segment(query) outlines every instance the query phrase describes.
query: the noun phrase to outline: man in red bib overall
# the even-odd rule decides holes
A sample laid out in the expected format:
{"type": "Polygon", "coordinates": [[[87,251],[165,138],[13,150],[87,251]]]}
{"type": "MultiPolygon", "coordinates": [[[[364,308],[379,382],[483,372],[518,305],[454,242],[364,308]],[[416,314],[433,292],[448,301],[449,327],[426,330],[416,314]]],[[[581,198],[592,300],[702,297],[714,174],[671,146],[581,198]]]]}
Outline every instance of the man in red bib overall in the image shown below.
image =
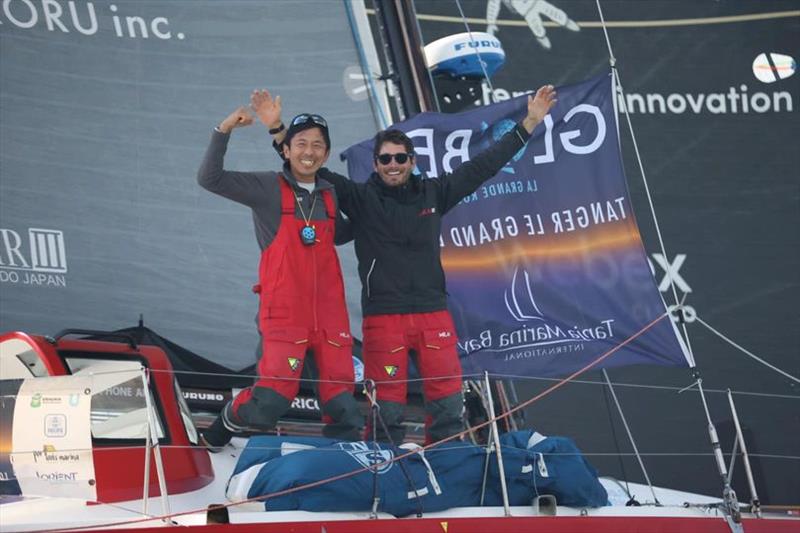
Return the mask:
{"type": "Polygon", "coordinates": [[[252,124],[253,118],[243,106],[230,115],[216,128],[198,174],[198,183],[207,190],[250,207],[252,211],[257,240],[262,251],[259,269],[259,284],[253,288],[259,295],[258,325],[262,338],[262,354],[257,366],[259,378],[253,386],[243,391],[225,406],[220,416],[202,435],[206,445],[216,451],[226,444],[235,432],[254,429],[262,431],[272,429],[296,396],[306,355],[312,354],[319,376],[318,389],[325,428],[323,432],[326,437],[357,440],[364,420],[353,397],[354,379],[351,338],[341,271],[333,242],[346,242],[333,186],[315,176],[329,155],[330,140],[326,121],[318,115],[302,114],[291,120],[283,149],[286,162],[281,172],[236,172],[223,169],[224,156],[231,131],[237,127],[252,124]]]}

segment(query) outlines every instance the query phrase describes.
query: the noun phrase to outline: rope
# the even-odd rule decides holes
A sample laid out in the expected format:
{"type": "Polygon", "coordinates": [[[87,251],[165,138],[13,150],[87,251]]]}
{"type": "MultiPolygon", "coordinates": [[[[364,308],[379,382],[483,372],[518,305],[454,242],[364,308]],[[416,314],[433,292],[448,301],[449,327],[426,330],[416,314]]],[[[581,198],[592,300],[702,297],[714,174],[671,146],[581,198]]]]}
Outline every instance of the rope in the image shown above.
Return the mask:
{"type": "MultiPolygon", "coordinates": [[[[384,419],[381,414],[379,405],[377,399],[377,389],[373,380],[368,380],[365,384],[367,398],[370,403],[370,411],[373,416],[372,433],[374,446],[379,449],[376,439],[377,433],[377,428],[374,423],[379,420],[385,436],[393,447],[397,447],[392,438],[384,419]]],[[[423,508],[420,494],[404,464],[400,461],[398,464],[404,476],[409,487],[415,496],[415,500],[417,504],[417,516],[422,517],[423,508]]],[[[375,480],[373,499],[374,498],[376,502],[376,507],[373,512],[377,510],[377,490],[378,470],[379,466],[375,465],[374,481],[375,480]]]]}

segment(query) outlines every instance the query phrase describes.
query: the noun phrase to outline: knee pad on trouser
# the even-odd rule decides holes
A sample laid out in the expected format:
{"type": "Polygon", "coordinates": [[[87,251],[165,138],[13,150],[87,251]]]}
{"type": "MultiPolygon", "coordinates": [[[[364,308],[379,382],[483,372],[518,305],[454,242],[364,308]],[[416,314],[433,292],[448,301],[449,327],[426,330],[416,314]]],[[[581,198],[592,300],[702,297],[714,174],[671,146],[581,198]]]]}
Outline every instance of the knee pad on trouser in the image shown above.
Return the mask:
{"type": "Polygon", "coordinates": [[[426,435],[426,444],[438,441],[455,434],[460,433],[463,429],[463,418],[464,408],[463,393],[459,392],[439,399],[426,402],[426,411],[429,418],[430,416],[430,424],[427,428],[426,435]]]}
{"type": "Polygon", "coordinates": [[[322,405],[323,422],[325,422],[323,429],[323,436],[336,439],[354,441],[360,439],[360,434],[363,427],[363,416],[356,401],[351,392],[345,392],[332,398],[326,403],[322,405]]]}
{"type": "Polygon", "coordinates": [[[367,429],[365,435],[365,440],[376,440],[380,442],[388,442],[396,446],[400,445],[405,438],[406,428],[404,424],[404,414],[406,405],[402,403],[383,400],[378,400],[378,420],[374,422],[373,421],[372,411],[370,410],[367,416],[367,429]],[[377,428],[373,428],[373,422],[377,428]]]}
{"type": "Polygon", "coordinates": [[[291,404],[291,400],[280,394],[271,388],[255,386],[241,392],[226,408],[225,413],[229,425],[233,427],[238,426],[248,429],[256,429],[264,431],[273,429],[282,415],[287,411],[291,404]]]}

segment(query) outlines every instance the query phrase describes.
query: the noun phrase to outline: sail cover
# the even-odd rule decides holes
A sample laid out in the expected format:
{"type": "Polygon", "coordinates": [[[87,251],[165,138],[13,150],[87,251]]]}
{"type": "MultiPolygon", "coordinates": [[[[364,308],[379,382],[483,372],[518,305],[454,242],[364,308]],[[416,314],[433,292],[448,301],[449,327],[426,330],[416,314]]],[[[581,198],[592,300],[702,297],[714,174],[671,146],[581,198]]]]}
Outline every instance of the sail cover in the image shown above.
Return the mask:
{"type": "MultiPolygon", "coordinates": [[[[270,496],[264,500],[265,509],[271,511],[365,511],[372,508],[375,497],[379,497],[377,510],[402,517],[423,511],[427,513],[463,506],[499,506],[503,503],[500,481],[501,473],[494,458],[488,462],[484,448],[464,442],[447,442],[423,451],[413,444],[405,444],[399,448],[379,443],[336,441],[328,439],[275,436],[258,436],[250,439],[239,459],[226,490],[226,497],[232,501],[270,496]],[[317,483],[294,492],[281,492],[317,483]],[[417,449],[417,453],[409,455],[408,451],[417,449]],[[357,471],[355,475],[338,478],[357,471]]],[[[607,505],[608,496],[594,469],[570,438],[555,436],[547,437],[529,429],[500,435],[508,498],[510,505],[529,505],[535,496],[543,494],[555,495],[560,506],[597,507],[607,505]]]]}
{"type": "MultiPolygon", "coordinates": [[[[526,144],[499,173],[466,198],[443,219],[441,238],[442,262],[446,272],[450,307],[456,323],[465,374],[486,370],[494,374],[551,376],[562,375],[578,370],[636,334],[667,312],[647,262],[631,204],[621,162],[611,76],[607,73],[578,84],[558,87],[558,103],[526,144]]],[[[417,155],[417,169],[434,179],[494,143],[526,114],[527,96],[523,96],[459,114],[422,113],[395,126],[411,136],[417,155]]],[[[631,364],[690,365],[691,359],[670,317],[665,317],[600,363],[606,367],[631,364]]],[[[372,172],[372,140],[365,140],[344,152],[351,178],[362,181],[372,172]]]]}

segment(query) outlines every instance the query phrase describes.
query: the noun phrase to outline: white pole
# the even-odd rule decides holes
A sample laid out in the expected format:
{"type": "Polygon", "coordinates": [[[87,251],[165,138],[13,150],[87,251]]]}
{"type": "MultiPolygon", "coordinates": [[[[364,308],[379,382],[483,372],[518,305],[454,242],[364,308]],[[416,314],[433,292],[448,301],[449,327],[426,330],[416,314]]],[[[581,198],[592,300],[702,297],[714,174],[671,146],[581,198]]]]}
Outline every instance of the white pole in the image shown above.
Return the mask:
{"type": "Polygon", "coordinates": [[[712,421],[710,413],[702,386],[702,379],[697,377],[696,382],[706,416],[709,436],[719,472],[723,483],[723,503],[721,509],[725,520],[734,533],[740,533],[744,530],[741,524],[741,516],[737,497],[728,480],[728,474],[715,426],[712,421]]]}
{"type": "Polygon", "coordinates": [[[753,475],[746,446],[737,411],[733,399],[731,390],[728,389],[727,394],[736,430],[737,440],[740,446],[751,496],[751,506],[753,511],[757,517],[761,518],[760,503],[756,489],[753,475]]]}
{"type": "Polygon", "coordinates": [[[614,390],[613,385],[605,368],[602,372],[607,384],[630,441],[646,481],[653,497],[656,505],[660,505],[647,471],[644,464],[633,436],[614,390]]]}
{"type": "MultiPolygon", "coordinates": [[[[144,478],[143,489],[143,514],[148,516],[149,492],[150,464],[151,443],[150,434],[150,418],[148,415],[145,439],[144,478]]],[[[143,391],[147,391],[146,382],[144,376],[144,371],[142,368],[142,375],[143,391]]]]}
{"type": "Polygon", "coordinates": [[[485,371],[485,384],[490,420],[492,421],[491,428],[493,440],[496,450],[501,487],[505,516],[511,516],[508,498],[507,488],[499,436],[495,415],[488,372],[485,371]]]}
{"type": "MultiPolygon", "coordinates": [[[[147,422],[149,438],[154,443],[155,451],[154,456],[162,503],[162,511],[164,515],[171,515],[169,504],[168,495],[162,460],[160,447],[160,443],[156,429],[156,420],[154,410],[151,399],[147,376],[144,367],[141,373],[144,391],[148,423],[147,422]]],[[[167,523],[172,526],[172,520],[168,518],[167,523]]],[[[149,477],[145,482],[149,486],[149,477]]],[[[149,460],[147,464],[149,467],[149,460]]]]}

